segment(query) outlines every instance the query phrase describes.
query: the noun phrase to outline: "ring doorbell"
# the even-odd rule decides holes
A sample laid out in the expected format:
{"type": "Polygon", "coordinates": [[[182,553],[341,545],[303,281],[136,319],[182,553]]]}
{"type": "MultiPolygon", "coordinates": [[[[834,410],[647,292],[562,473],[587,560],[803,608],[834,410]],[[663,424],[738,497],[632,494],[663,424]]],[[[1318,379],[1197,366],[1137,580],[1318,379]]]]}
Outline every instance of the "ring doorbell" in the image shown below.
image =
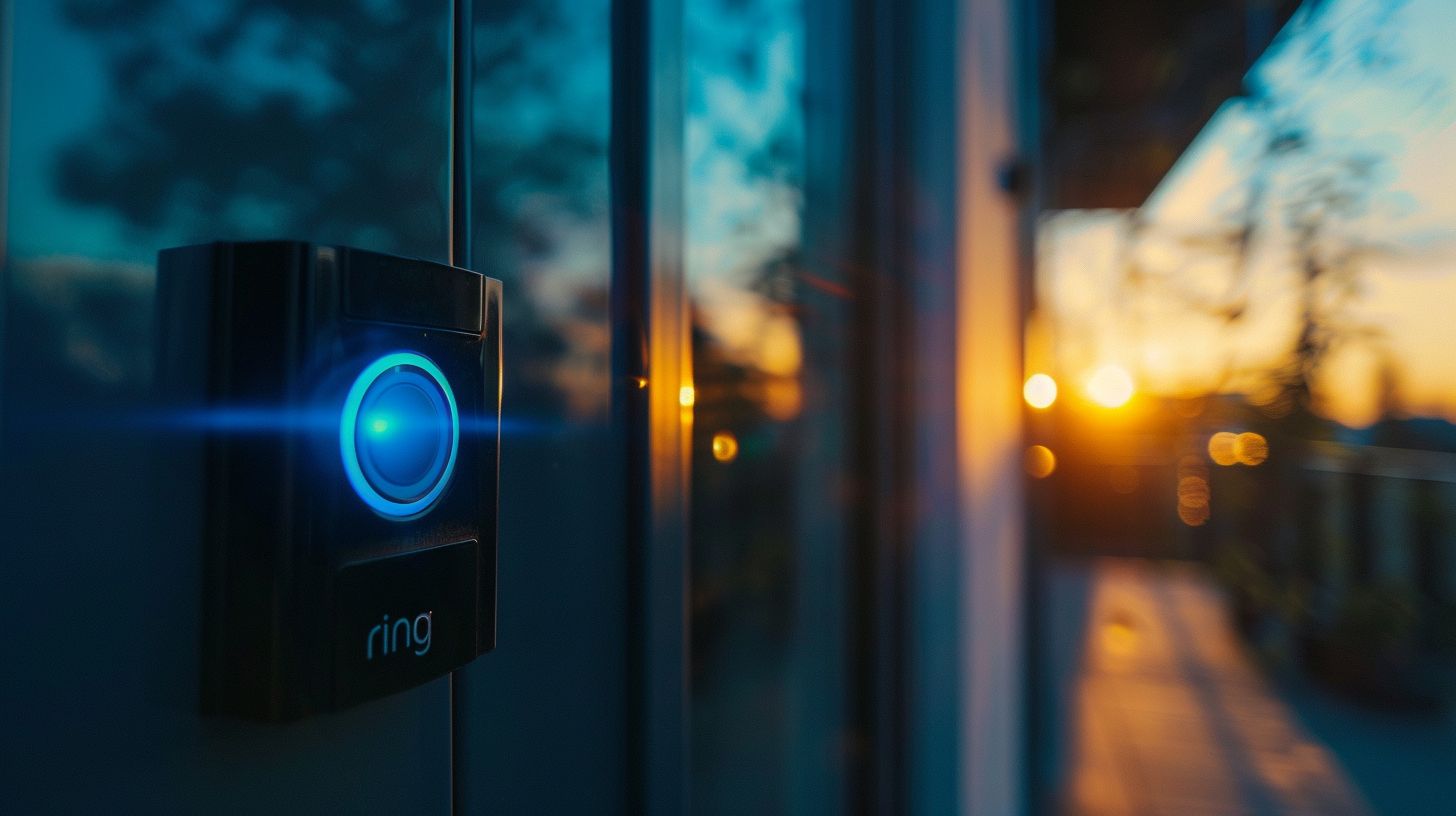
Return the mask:
{"type": "Polygon", "coordinates": [[[203,572],[201,701],[204,712],[283,721],[349,706],[416,685],[450,671],[495,647],[497,473],[501,382],[501,283],[464,269],[347,248],[292,242],[211,243],[167,250],[159,255],[160,370],[170,407],[197,432],[196,461],[201,468],[203,572]]]}

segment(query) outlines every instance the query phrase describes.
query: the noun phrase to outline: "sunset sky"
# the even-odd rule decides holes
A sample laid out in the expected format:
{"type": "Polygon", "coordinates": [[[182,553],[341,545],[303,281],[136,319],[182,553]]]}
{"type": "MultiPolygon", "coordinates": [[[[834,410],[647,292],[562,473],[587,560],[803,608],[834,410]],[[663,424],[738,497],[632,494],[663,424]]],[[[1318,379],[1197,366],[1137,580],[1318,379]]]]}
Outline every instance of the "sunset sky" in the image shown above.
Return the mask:
{"type": "Polygon", "coordinates": [[[1351,196],[1354,205],[1322,219],[1324,246],[1329,252],[1355,252],[1353,290],[1341,313],[1347,339],[1331,354],[1316,385],[1325,413],[1355,427],[1378,419],[1378,382],[1383,369],[1394,375],[1399,403],[1407,415],[1456,417],[1456,198],[1456,21],[1447,0],[1327,0],[1314,12],[1302,10],[1248,75],[1249,97],[1226,102],[1139,212],[1072,211],[1049,214],[1040,230],[1037,290],[1042,312],[1028,339],[1029,365],[1054,368],[1063,379],[1077,380],[1099,365],[1118,364],[1132,372],[1141,389],[1155,393],[1257,390],[1259,373],[1284,356],[1294,342],[1300,287],[1289,219],[1315,182],[1331,183],[1351,196]],[[1243,264],[1228,239],[1253,212],[1258,227],[1243,264]],[[1294,134],[1298,146],[1271,158],[1270,142],[1294,134]]]}

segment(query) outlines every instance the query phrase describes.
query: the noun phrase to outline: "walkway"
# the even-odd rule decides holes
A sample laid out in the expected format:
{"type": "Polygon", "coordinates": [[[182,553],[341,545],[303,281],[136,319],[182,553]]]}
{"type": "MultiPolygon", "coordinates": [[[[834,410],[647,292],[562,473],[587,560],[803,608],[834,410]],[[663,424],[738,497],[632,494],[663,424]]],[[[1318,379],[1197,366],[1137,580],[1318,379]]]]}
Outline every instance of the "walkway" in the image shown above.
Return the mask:
{"type": "Polygon", "coordinates": [[[1331,816],[1366,814],[1370,811],[1331,753],[1312,739],[1252,665],[1224,619],[1221,599],[1202,573],[1191,567],[1114,559],[1055,566],[1048,577],[1048,605],[1045,626],[1049,676],[1062,679],[1054,690],[1058,712],[1052,723],[1064,727],[1062,812],[1090,816],[1168,816],[1289,814],[1331,816]]]}

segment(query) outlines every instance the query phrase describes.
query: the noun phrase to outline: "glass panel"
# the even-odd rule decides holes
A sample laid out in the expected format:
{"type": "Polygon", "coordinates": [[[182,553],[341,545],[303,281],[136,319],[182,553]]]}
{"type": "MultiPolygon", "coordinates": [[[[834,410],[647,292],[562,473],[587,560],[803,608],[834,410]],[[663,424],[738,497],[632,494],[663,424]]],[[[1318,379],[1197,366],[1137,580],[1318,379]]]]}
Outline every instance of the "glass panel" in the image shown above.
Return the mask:
{"type": "Polygon", "coordinates": [[[499,639],[497,649],[466,670],[467,704],[460,714],[466,740],[468,807],[474,812],[606,813],[625,804],[626,609],[624,448],[612,432],[609,292],[611,271],[607,147],[611,109],[608,0],[494,0],[475,4],[474,262],[477,269],[504,281],[504,396],[499,531],[499,639]]]}
{"type": "Polygon", "coordinates": [[[841,598],[830,568],[844,551],[834,534],[840,449],[836,439],[827,452],[815,447],[836,425],[843,406],[830,388],[815,389],[843,356],[842,287],[810,273],[804,261],[802,227],[805,164],[804,9],[796,0],[689,0],[685,13],[688,83],[686,137],[686,267],[692,315],[694,403],[691,499],[691,692],[692,807],[698,813],[834,810],[841,782],[835,779],[848,740],[841,730],[845,707],[838,707],[844,664],[833,662],[834,644],[842,639],[830,599],[841,598]],[[811,333],[826,348],[816,357],[806,347],[811,333]],[[827,619],[810,614],[828,608],[827,619]]]}
{"type": "Polygon", "coordinates": [[[1028,329],[1028,399],[1034,407],[1028,460],[1047,543],[1058,553],[1045,577],[1041,638],[1047,669],[1051,801],[1068,812],[1195,812],[1445,813],[1451,806],[1440,794],[1456,770],[1456,370],[1452,362],[1456,196],[1455,19],[1441,0],[1398,3],[1330,0],[1305,4],[1248,74],[1245,93],[1222,106],[1143,206],[1133,210],[1061,211],[1044,217],[1039,230],[1038,309],[1028,329]]]}
{"type": "Polygon", "coordinates": [[[447,254],[445,186],[448,155],[448,2],[428,0],[363,3],[343,14],[333,3],[258,0],[208,3],[113,0],[106,2],[13,3],[8,171],[0,451],[0,518],[0,603],[12,626],[0,672],[5,700],[4,759],[8,806],[19,811],[132,809],[145,800],[154,810],[268,809],[267,801],[286,794],[294,808],[410,811],[448,807],[448,685],[444,680],[336,717],[268,729],[201,720],[196,713],[200,547],[184,521],[194,511],[160,496],[159,461],[145,408],[152,397],[154,263],[161,247],[218,239],[303,238],[441,259],[447,254]]]}

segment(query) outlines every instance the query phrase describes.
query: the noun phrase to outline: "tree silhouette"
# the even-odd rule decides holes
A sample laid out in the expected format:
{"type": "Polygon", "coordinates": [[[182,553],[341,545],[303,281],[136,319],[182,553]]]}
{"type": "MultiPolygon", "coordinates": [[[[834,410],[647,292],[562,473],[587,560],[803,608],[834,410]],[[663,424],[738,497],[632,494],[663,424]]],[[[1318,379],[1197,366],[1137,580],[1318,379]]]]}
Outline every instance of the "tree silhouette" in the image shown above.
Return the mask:
{"type": "Polygon", "coordinates": [[[63,7],[67,22],[94,42],[103,60],[110,85],[103,113],[93,129],[62,150],[55,170],[58,192],[73,203],[105,207],[134,229],[188,240],[290,236],[357,244],[380,250],[440,257],[446,242],[444,204],[448,117],[447,16],[437,4],[414,0],[392,4],[372,3],[345,15],[331,2],[240,0],[203,6],[154,0],[72,0],[63,7]]]}
{"type": "MultiPolygon", "coordinates": [[[[67,0],[64,20],[96,46],[109,87],[96,125],[59,151],[53,178],[63,200],[112,212],[141,242],[157,245],[224,239],[297,238],[443,260],[448,242],[446,216],[449,117],[448,4],[418,0],[366,3],[346,11],[323,0],[241,0],[204,4],[159,0],[67,0]]],[[[605,322],[609,238],[606,225],[607,46],[604,3],[494,1],[477,3],[473,241],[475,268],[505,281],[510,294],[504,327],[509,408],[515,412],[555,415],[565,409],[563,388],[603,392],[589,411],[603,412],[605,388],[594,380],[582,383],[562,375],[561,362],[570,350],[594,336],[569,327],[605,322]],[[561,271],[576,290],[569,302],[542,303],[532,285],[561,271]]],[[[588,351],[605,374],[605,343],[588,351]]]]}

